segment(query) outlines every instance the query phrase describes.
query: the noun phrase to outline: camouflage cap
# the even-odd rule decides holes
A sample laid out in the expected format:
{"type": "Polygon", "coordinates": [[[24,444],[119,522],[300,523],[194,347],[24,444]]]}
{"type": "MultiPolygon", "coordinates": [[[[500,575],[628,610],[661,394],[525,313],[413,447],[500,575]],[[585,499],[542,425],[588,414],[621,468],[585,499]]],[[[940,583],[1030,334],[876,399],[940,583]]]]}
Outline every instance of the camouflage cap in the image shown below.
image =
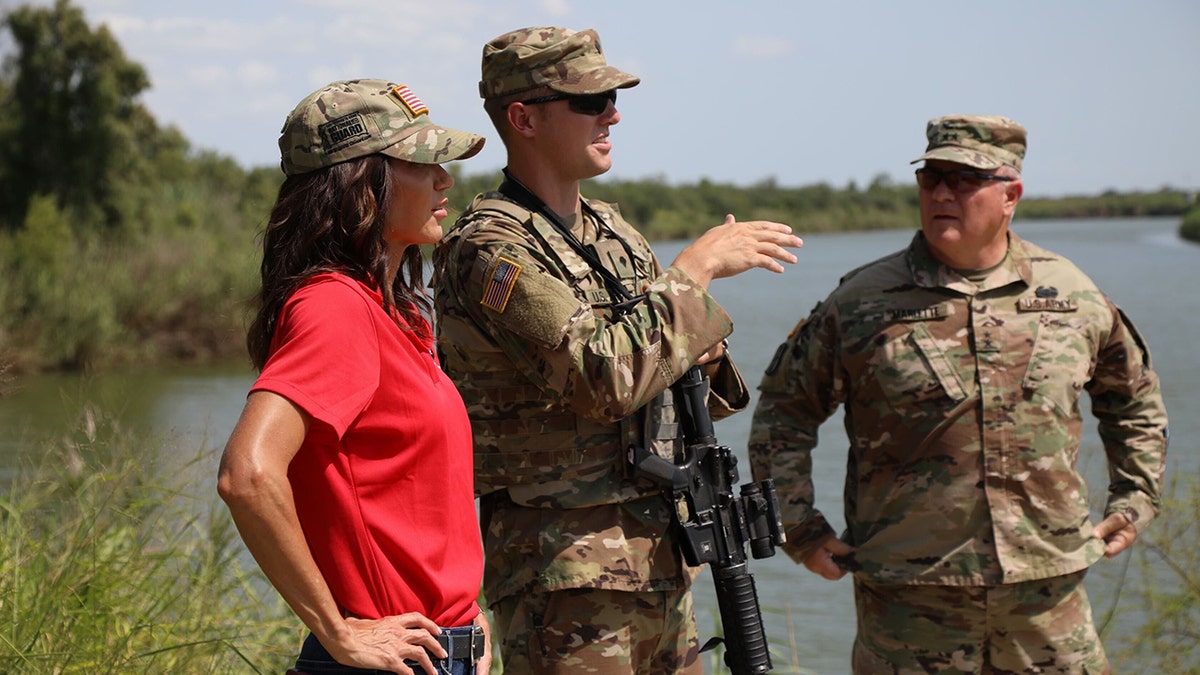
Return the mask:
{"type": "Polygon", "coordinates": [[[981,169],[996,169],[1006,164],[1020,173],[1026,149],[1026,130],[1018,123],[1005,117],[972,115],[952,115],[933,119],[928,122],[926,132],[928,143],[925,154],[909,163],[925,160],[945,160],[981,169]]]}
{"type": "Polygon", "coordinates": [[[429,119],[427,107],[408,87],[379,79],[358,79],[334,82],[314,92],[301,101],[287,117],[280,136],[281,168],[287,176],[294,176],[342,162],[377,153],[420,164],[438,164],[475,155],[484,145],[484,137],[472,133],[438,126],[429,119]]]}
{"type": "Polygon", "coordinates": [[[598,34],[592,28],[578,32],[560,27],[530,27],[506,33],[492,40],[484,46],[482,60],[482,78],[479,84],[481,98],[489,100],[504,99],[508,102],[538,94],[538,90],[571,94],[590,94],[636,86],[641,80],[637,77],[606,64],[598,34]]]}

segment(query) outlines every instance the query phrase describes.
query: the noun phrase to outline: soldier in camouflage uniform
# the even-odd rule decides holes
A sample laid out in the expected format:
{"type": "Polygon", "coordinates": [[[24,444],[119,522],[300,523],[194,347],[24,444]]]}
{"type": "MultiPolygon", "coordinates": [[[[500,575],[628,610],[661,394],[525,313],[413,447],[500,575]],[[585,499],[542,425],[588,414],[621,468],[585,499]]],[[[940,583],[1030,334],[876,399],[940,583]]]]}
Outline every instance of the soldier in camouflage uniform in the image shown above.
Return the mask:
{"type": "Polygon", "coordinates": [[[711,280],[759,267],[779,272],[797,258],[785,248],[802,244],[786,225],[728,220],[705,233],[664,270],[646,242],[613,205],[580,198],[579,182],[609,169],[609,129],[621,119],[615,107],[616,90],[636,86],[638,78],[607,65],[596,32],[549,27],[518,30],[498,37],[483,48],[481,95],[509,155],[501,190],[479,195],[435,250],[435,304],[442,361],[467,403],[475,438],[475,466],[485,550],[485,594],[493,609],[505,669],[520,673],[702,673],[689,584],[695,573],[686,569],[669,529],[670,510],[658,487],[630,475],[625,456],[632,443],[671,458],[683,446],[667,388],[695,363],[706,363],[713,384],[710,408],[717,419],[747,406],[748,390],[721,343],[732,331],[731,319],[706,290],[711,280]]]}
{"type": "Polygon", "coordinates": [[[855,673],[1108,673],[1081,580],[1090,564],[1123,551],[1157,513],[1166,448],[1166,413],[1145,343],[1125,315],[1072,262],[1019,238],[1008,226],[1023,189],[1019,171],[1025,152],[1025,129],[1007,118],[956,115],[930,120],[924,166],[917,171],[922,227],[908,248],[854,270],[787,338],[766,370],[752,425],[750,451],[755,478],[774,477],[785,514],[786,552],[826,579],[853,573],[859,628],[852,659],[855,673]],[[847,529],[840,540],[814,505],[811,459],[819,425],[843,404],[850,446],[844,497],[847,529]],[[1087,486],[1075,468],[1081,433],[1080,397],[1088,391],[1109,462],[1111,478],[1104,520],[1090,522],[1087,486]]]}

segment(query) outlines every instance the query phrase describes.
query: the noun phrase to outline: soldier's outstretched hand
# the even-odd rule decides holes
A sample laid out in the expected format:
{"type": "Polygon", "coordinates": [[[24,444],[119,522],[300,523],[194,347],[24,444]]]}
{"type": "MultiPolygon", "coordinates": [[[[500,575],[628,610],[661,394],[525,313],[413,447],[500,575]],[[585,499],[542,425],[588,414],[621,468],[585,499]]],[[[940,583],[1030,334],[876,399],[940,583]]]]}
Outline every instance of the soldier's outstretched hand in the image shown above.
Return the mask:
{"type": "Polygon", "coordinates": [[[762,268],[781,274],[785,269],[781,262],[791,264],[797,262],[797,257],[786,249],[802,247],[803,242],[786,224],[769,221],[757,221],[739,222],[730,213],[723,224],[709,230],[679,254],[673,264],[686,272],[706,288],[713,279],[733,276],[754,268],[762,268]]]}

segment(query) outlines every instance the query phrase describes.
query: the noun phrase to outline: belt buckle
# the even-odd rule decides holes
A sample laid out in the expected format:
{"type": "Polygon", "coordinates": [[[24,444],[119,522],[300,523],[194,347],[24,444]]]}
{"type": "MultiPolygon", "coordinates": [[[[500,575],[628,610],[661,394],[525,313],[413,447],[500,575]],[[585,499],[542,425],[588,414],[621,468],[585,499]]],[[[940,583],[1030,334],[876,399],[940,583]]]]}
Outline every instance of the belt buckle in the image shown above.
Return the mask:
{"type": "Polygon", "coordinates": [[[482,656],[486,646],[483,644],[484,634],[482,626],[475,624],[469,637],[470,641],[470,655],[471,663],[475,665],[482,656]],[[477,644],[479,648],[479,654],[476,653],[477,644]]]}

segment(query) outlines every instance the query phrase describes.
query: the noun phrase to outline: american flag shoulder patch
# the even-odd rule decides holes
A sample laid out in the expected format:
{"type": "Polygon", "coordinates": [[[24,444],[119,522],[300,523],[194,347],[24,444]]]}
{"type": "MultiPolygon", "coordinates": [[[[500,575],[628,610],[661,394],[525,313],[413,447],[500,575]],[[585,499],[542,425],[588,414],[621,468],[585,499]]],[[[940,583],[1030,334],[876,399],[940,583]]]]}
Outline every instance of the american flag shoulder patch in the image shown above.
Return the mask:
{"type": "Polygon", "coordinates": [[[488,282],[484,292],[481,304],[499,313],[503,313],[516,282],[522,270],[520,264],[503,257],[498,257],[488,276],[488,282]]]}
{"type": "Polygon", "coordinates": [[[429,113],[428,107],[406,85],[400,85],[392,88],[391,92],[414,117],[429,113]]]}

